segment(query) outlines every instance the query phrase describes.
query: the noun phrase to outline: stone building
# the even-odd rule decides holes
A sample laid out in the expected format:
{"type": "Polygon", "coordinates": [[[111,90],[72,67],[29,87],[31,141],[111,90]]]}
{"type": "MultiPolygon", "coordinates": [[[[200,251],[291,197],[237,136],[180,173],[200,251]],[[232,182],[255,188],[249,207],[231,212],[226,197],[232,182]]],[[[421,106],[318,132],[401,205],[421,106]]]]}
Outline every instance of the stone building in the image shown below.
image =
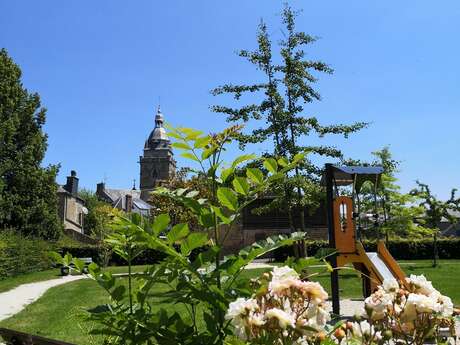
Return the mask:
{"type": "Polygon", "coordinates": [[[176,163],[173,157],[173,153],[170,141],[163,126],[164,119],[159,107],[155,119],[155,125],[144,145],[143,154],[140,158],[140,190],[136,190],[135,186],[131,189],[119,189],[107,188],[104,182],[97,184],[96,194],[100,199],[109,203],[114,207],[127,212],[134,212],[148,216],[152,207],[148,202],[150,192],[157,187],[165,184],[175,175],[176,163]]]}
{"type": "Polygon", "coordinates": [[[69,231],[75,231],[81,234],[84,234],[84,215],[88,213],[83,200],[78,195],[78,184],[79,180],[75,171],[72,170],[70,176],[68,176],[66,184],[58,187],[58,206],[59,204],[58,212],[64,226],[64,230],[69,231]]]}
{"type": "Polygon", "coordinates": [[[141,200],[148,201],[150,192],[154,190],[157,187],[167,183],[175,174],[176,163],[173,157],[173,153],[170,141],[163,126],[164,119],[159,107],[155,119],[155,126],[145,143],[143,154],[140,158],[140,180],[141,200]]]}
{"type": "MultiPolygon", "coordinates": [[[[263,214],[257,214],[252,211],[255,209],[264,206],[273,199],[269,197],[261,197],[253,202],[243,210],[239,223],[234,226],[230,231],[222,229],[226,236],[226,241],[224,245],[224,254],[237,253],[240,249],[271,236],[281,234],[289,234],[291,231],[288,215],[284,212],[275,209],[263,214]]],[[[316,240],[328,240],[327,217],[325,205],[321,204],[319,208],[312,212],[307,209],[304,210],[304,221],[308,238],[316,240]]],[[[293,212],[293,221],[295,229],[300,229],[300,221],[299,212],[293,212]]]]}
{"type": "Polygon", "coordinates": [[[105,183],[102,182],[97,184],[96,195],[102,200],[110,204],[115,208],[119,209],[126,212],[131,212],[138,213],[145,216],[149,216],[152,206],[143,200],[141,198],[141,191],[134,189],[118,189],[106,188],[105,183]]]}

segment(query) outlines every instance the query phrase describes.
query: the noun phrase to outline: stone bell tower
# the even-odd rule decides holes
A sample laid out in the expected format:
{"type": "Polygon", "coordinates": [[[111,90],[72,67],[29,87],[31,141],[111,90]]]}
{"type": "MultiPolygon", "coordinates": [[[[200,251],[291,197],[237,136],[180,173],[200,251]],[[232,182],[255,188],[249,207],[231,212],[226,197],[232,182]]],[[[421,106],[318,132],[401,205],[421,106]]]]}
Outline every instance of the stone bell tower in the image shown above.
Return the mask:
{"type": "Polygon", "coordinates": [[[170,141],[163,126],[164,119],[159,106],[155,119],[155,126],[145,143],[143,154],[140,158],[140,180],[141,200],[148,201],[150,192],[157,187],[167,183],[175,175],[176,163],[174,159],[170,141]]]}

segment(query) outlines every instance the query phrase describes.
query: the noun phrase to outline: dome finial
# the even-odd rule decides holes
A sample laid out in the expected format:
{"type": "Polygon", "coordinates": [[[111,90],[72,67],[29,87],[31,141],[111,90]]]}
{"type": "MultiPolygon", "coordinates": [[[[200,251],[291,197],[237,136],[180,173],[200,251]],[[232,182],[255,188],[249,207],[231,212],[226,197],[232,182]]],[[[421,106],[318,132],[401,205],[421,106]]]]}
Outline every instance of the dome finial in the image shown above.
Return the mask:
{"type": "Polygon", "coordinates": [[[160,105],[158,105],[157,113],[155,117],[155,128],[159,128],[163,127],[163,121],[164,121],[162,112],[161,111],[160,105]]]}

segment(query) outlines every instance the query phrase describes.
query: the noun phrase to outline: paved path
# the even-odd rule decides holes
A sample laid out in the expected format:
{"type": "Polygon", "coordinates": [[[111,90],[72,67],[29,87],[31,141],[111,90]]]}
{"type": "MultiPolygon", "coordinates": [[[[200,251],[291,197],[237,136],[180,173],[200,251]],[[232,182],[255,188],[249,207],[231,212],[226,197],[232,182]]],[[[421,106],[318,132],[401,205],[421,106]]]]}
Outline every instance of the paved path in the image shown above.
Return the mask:
{"type": "Polygon", "coordinates": [[[49,288],[77,280],[86,278],[86,276],[80,275],[74,276],[67,276],[55,279],[39,282],[24,284],[6,292],[0,293],[0,320],[8,318],[19,312],[29,304],[32,303],[41,297],[49,288]]]}

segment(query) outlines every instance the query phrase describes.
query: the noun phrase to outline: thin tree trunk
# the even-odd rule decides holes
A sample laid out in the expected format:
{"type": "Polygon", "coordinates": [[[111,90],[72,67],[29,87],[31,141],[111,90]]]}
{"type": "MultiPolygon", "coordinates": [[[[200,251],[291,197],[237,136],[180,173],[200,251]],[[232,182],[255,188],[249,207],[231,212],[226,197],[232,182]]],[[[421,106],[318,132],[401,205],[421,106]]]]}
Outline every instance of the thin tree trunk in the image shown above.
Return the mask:
{"type": "Polygon", "coordinates": [[[437,267],[438,255],[437,237],[437,232],[434,232],[433,237],[433,267],[437,267]]]}

